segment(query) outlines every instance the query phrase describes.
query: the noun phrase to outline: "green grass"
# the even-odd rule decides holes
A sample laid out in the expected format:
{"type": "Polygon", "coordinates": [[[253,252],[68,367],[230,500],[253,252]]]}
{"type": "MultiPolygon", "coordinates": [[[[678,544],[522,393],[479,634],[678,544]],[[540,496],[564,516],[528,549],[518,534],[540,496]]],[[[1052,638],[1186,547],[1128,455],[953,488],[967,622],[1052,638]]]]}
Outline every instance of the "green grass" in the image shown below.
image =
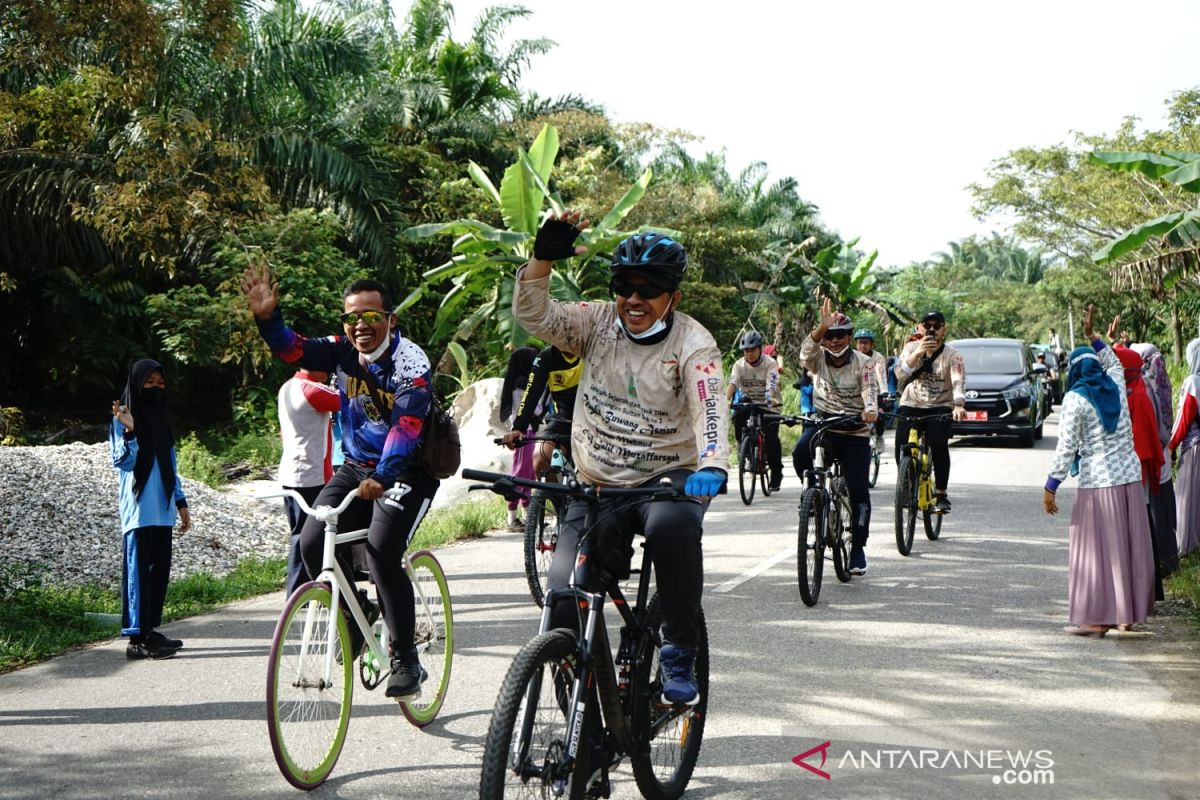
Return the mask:
{"type": "Polygon", "coordinates": [[[1171,594],[1188,601],[1192,604],[1195,623],[1200,626],[1200,553],[1193,553],[1181,558],[1179,567],[1165,582],[1165,587],[1171,594]]]}
{"type": "MultiPolygon", "coordinates": [[[[85,612],[120,614],[121,609],[118,589],[93,586],[73,588],[48,586],[32,582],[21,588],[14,588],[9,575],[0,586],[0,672],[22,667],[88,643],[110,638],[119,634],[119,627],[92,622],[84,617],[85,612]]],[[[217,578],[207,574],[198,574],[172,582],[169,586],[163,616],[167,622],[198,614],[229,602],[277,590],[283,586],[286,565],[284,559],[243,561],[226,577],[217,578]]]]}
{"type": "MultiPolygon", "coordinates": [[[[41,661],[80,646],[119,635],[119,626],[97,624],[84,618],[85,611],[119,615],[121,610],[118,589],[93,586],[70,589],[43,585],[23,574],[0,575],[0,674],[41,661]]],[[[219,578],[202,572],[170,582],[164,612],[164,623],[196,615],[234,601],[281,590],[285,580],[286,564],[284,559],[260,560],[252,559],[241,562],[230,574],[219,578]]],[[[456,540],[482,537],[485,532],[505,526],[505,503],[501,498],[493,496],[479,500],[464,501],[453,507],[430,512],[420,528],[409,550],[434,548],[456,540]]]]}

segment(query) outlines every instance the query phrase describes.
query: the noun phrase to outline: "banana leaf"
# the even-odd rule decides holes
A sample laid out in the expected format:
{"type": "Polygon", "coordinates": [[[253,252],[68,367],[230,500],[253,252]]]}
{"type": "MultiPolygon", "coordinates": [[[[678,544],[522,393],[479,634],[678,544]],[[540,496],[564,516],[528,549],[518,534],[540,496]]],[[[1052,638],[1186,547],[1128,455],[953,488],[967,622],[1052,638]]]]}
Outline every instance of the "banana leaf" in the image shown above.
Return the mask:
{"type": "Polygon", "coordinates": [[[499,192],[483,170],[474,161],[470,161],[468,167],[468,173],[473,180],[488,196],[498,208],[501,206],[501,200],[499,192]]]}
{"type": "Polygon", "coordinates": [[[1154,236],[1166,236],[1174,229],[1189,222],[1194,226],[1197,222],[1199,211],[1168,213],[1167,214],[1140,224],[1120,235],[1092,254],[1093,261],[1098,264],[1109,263],[1142,246],[1154,236]]]}
{"type": "Polygon", "coordinates": [[[502,216],[509,229],[531,235],[535,233],[541,209],[540,192],[532,183],[529,171],[523,162],[524,152],[518,150],[518,160],[506,169],[500,186],[501,208],[502,216]]]}
{"type": "Polygon", "coordinates": [[[1155,179],[1160,178],[1184,165],[1186,161],[1163,154],[1146,152],[1124,151],[1095,151],[1089,155],[1089,162],[1118,171],[1137,171],[1155,179]]]}
{"type": "Polygon", "coordinates": [[[652,170],[648,168],[642,174],[629,188],[625,193],[601,220],[596,228],[600,230],[613,230],[620,222],[639,201],[643,197],[652,177],[652,170]]]}

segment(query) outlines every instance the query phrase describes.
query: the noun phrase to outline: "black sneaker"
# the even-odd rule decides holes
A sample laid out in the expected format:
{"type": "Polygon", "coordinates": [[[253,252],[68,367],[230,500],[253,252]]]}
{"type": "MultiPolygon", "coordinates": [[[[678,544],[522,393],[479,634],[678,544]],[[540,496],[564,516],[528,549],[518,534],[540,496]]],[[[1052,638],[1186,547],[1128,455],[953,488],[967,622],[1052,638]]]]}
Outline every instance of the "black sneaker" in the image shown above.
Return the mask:
{"type": "Polygon", "coordinates": [[[139,660],[148,659],[159,660],[173,657],[177,652],[175,648],[160,646],[150,641],[140,638],[136,640],[131,640],[126,649],[126,657],[130,660],[139,660]]]}
{"type": "Polygon", "coordinates": [[[935,511],[939,514],[947,514],[951,512],[951,504],[947,496],[943,494],[935,495],[935,511]]]}
{"type": "Polygon", "coordinates": [[[867,574],[867,561],[864,548],[857,546],[852,546],[849,561],[849,574],[860,576],[867,574]]]}
{"type": "Polygon", "coordinates": [[[397,656],[394,650],[391,659],[391,672],[388,679],[385,695],[390,698],[410,698],[420,694],[421,686],[428,676],[415,653],[404,656],[397,656]]]}
{"type": "Polygon", "coordinates": [[[144,641],[151,642],[160,647],[178,650],[184,645],[182,640],[170,638],[155,630],[143,635],[144,641]]]}
{"type": "Polygon", "coordinates": [[[771,480],[769,487],[770,492],[777,492],[781,490],[782,478],[771,480]]]}

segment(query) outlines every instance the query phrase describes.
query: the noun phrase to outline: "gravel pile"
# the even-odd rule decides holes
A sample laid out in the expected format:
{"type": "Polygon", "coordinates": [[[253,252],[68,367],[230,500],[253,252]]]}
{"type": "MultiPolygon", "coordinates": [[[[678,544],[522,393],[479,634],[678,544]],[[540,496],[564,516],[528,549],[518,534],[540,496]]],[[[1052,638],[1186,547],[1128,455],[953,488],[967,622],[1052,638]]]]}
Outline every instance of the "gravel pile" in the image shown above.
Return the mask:
{"type": "MultiPolygon", "coordinates": [[[[112,466],[107,442],[93,445],[77,444],[41,447],[0,447],[0,583],[7,574],[10,585],[34,578],[45,584],[71,586],[97,583],[108,586],[120,586],[122,534],[117,507],[117,472],[112,466]]],[[[263,502],[213,489],[185,478],[183,484],[189,503],[193,528],[184,535],[175,534],[171,578],[204,572],[219,576],[229,573],[238,562],[249,557],[277,558],[286,556],[288,530],[281,500],[263,502]]]]}

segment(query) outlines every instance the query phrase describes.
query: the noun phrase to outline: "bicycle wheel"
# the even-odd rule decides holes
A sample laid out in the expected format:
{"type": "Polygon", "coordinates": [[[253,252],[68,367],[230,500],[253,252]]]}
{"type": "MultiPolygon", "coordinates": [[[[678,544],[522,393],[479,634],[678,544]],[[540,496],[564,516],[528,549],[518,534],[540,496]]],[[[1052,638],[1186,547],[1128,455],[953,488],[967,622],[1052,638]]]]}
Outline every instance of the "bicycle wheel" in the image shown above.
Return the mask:
{"type": "Polygon", "coordinates": [[[874,488],[877,482],[881,461],[881,455],[880,451],[872,447],[871,463],[869,477],[869,488],[874,488]]]}
{"type": "Polygon", "coordinates": [[[502,685],[486,736],[480,787],[480,800],[563,798],[580,800],[587,788],[590,727],[588,718],[580,731],[579,756],[572,765],[567,763],[568,724],[565,716],[576,675],[576,634],[563,629],[555,629],[534,638],[521,648],[509,669],[502,685]]]}
{"type": "Polygon", "coordinates": [[[526,516],[524,545],[525,570],[531,597],[540,608],[544,601],[545,591],[548,586],[548,571],[553,558],[557,532],[557,517],[552,522],[547,519],[548,502],[546,494],[539,490],[533,490],[526,516]]]}
{"type": "Polygon", "coordinates": [[[849,582],[852,578],[849,565],[849,555],[850,543],[844,530],[846,523],[850,518],[847,489],[843,478],[837,478],[832,485],[825,528],[832,551],[835,573],[839,581],[843,583],[849,582]]]}
{"type": "Polygon", "coordinates": [[[661,641],[662,611],[656,594],[647,605],[646,619],[647,633],[640,644],[631,693],[630,724],[636,747],[630,755],[631,767],[642,796],[648,800],[675,800],[683,794],[696,766],[702,742],[709,696],[709,656],[707,631],[702,609],[698,610],[700,638],[694,669],[699,691],[699,700],[695,706],[677,706],[666,704],[661,700],[661,680],[658,663],[659,650],[654,640],[661,641]]]}
{"type": "Polygon", "coordinates": [[[332,771],[344,744],[350,717],[353,688],[353,666],[345,615],[333,610],[330,588],[324,583],[309,582],[296,590],[286,603],[275,630],[269,651],[266,694],[267,719],[272,750],[277,764],[285,779],[296,788],[310,790],[324,782],[332,771]],[[336,626],[334,645],[341,653],[341,664],[336,663],[329,651],[329,626],[336,626]],[[326,666],[332,667],[327,681],[325,675],[326,666]]]}
{"type": "Polygon", "coordinates": [[[414,643],[418,651],[421,663],[428,675],[418,696],[401,702],[402,713],[416,727],[425,727],[435,718],[443,703],[451,677],[454,645],[453,610],[446,577],[440,564],[431,552],[422,549],[411,556],[416,624],[414,631],[414,643]]]}
{"type": "Polygon", "coordinates": [[[760,435],[758,440],[756,466],[757,471],[759,476],[760,486],[764,497],[769,497],[771,493],[770,484],[770,471],[766,462],[765,443],[760,435]]]}
{"type": "Polygon", "coordinates": [[[815,488],[809,488],[803,493],[799,509],[799,525],[797,545],[797,566],[799,591],[803,602],[810,607],[816,605],[820,592],[824,561],[825,539],[824,523],[819,490],[815,488]]]}
{"type": "Polygon", "coordinates": [[[914,537],[916,520],[918,514],[917,479],[917,470],[916,465],[910,456],[906,455],[901,458],[899,466],[895,497],[895,531],[897,546],[900,554],[906,556],[910,554],[914,537]]]}
{"type": "Polygon", "coordinates": [[[745,436],[739,446],[739,461],[738,465],[740,494],[744,505],[750,505],[753,501],[757,476],[756,473],[758,458],[756,443],[753,436],[745,436]]]}
{"type": "MultiPolygon", "coordinates": [[[[922,515],[925,533],[928,540],[937,540],[939,537],[943,519],[943,515],[938,513],[932,508],[927,508],[922,510],[922,515]]],[[[929,481],[930,477],[927,474],[922,480],[929,481]]],[[[932,496],[932,491],[930,490],[927,495],[932,496]]]]}

